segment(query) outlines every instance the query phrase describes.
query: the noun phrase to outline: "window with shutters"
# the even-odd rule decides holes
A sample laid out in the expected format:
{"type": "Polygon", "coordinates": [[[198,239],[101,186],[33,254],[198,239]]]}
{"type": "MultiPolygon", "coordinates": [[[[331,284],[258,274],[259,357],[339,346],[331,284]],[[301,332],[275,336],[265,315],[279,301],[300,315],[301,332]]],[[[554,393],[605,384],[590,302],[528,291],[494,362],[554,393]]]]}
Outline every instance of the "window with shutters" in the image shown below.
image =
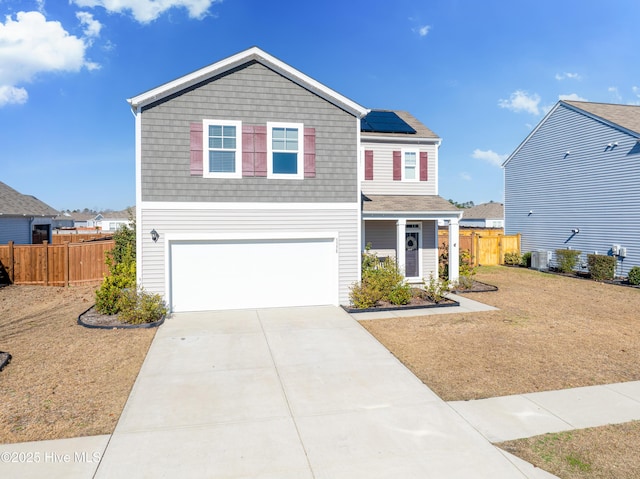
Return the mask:
{"type": "Polygon", "coordinates": [[[203,176],[215,178],[238,178],[242,177],[242,123],[239,121],[221,120],[203,120],[203,159],[204,161],[203,176]]]}
{"type": "Polygon", "coordinates": [[[267,160],[267,177],[279,179],[304,179],[304,126],[300,123],[273,123],[271,122],[267,124],[267,145],[268,149],[267,160]]]}
{"type": "Polygon", "coordinates": [[[419,181],[418,158],[419,154],[417,150],[402,150],[402,181],[419,181]]]}

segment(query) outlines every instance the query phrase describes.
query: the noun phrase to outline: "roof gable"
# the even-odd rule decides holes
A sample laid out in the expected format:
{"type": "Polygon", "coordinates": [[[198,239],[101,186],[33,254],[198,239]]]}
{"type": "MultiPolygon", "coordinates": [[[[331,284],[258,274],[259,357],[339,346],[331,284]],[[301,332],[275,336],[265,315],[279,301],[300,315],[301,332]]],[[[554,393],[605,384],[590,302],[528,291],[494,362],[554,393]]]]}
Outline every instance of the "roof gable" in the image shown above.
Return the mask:
{"type": "Polygon", "coordinates": [[[640,139],[640,106],[609,104],[585,102],[561,100],[552,108],[531,132],[508,157],[503,163],[501,167],[505,168],[511,160],[559,108],[567,108],[587,116],[595,120],[617,129],[622,130],[631,135],[640,139]]]}
{"type": "Polygon", "coordinates": [[[15,190],[4,183],[0,182],[0,216],[4,215],[19,216],[35,216],[54,217],[58,215],[58,211],[31,195],[24,195],[15,190]]]}
{"type": "Polygon", "coordinates": [[[368,112],[366,108],[358,104],[267,53],[257,47],[253,47],[246,50],[150,90],[127,100],[133,109],[137,109],[194,86],[216,76],[221,75],[249,63],[255,62],[259,63],[344,110],[360,118],[368,112]]]}

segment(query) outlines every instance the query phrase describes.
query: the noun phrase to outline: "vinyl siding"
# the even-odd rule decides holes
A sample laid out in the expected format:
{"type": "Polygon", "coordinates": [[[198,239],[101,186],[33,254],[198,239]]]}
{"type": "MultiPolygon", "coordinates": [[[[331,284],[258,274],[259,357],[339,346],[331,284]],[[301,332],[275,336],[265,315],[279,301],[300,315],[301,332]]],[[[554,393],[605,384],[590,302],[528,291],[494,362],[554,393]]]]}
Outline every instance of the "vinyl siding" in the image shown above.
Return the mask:
{"type": "Polygon", "coordinates": [[[14,241],[15,244],[31,244],[32,240],[31,238],[30,223],[29,218],[16,218],[6,217],[4,218],[0,218],[0,244],[6,244],[10,241],[14,241]]]}
{"type": "Polygon", "coordinates": [[[560,105],[521,147],[505,166],[505,234],[522,233],[522,251],[568,249],[582,250],[585,263],[587,253],[607,254],[614,243],[627,248],[627,257],[618,263],[617,274],[626,275],[631,267],[640,264],[640,154],[635,137],[564,106],[560,105]],[[606,148],[608,143],[619,142],[616,148],[606,148]],[[581,231],[574,236],[571,232],[575,227],[581,231]]]}
{"type": "Polygon", "coordinates": [[[142,143],[141,173],[142,201],[206,202],[357,202],[357,165],[358,151],[356,118],[350,114],[258,63],[250,64],[190,89],[144,109],[141,115],[142,143]],[[280,180],[252,177],[237,179],[204,178],[190,175],[190,124],[205,119],[239,120],[248,125],[264,125],[268,122],[300,122],[307,128],[316,128],[316,177],[300,180],[280,180]]]}
{"type": "MultiPolygon", "coordinates": [[[[271,233],[338,232],[339,264],[339,299],[341,304],[347,304],[349,288],[352,283],[359,280],[360,246],[357,227],[359,214],[357,209],[292,209],[278,209],[277,204],[271,209],[173,209],[169,206],[165,209],[141,208],[142,224],[137,228],[142,238],[141,270],[144,288],[165,296],[165,238],[170,234],[191,235],[216,235],[244,233],[256,234],[263,233],[271,233]],[[161,236],[157,243],[153,243],[147,231],[157,230],[161,236]]],[[[250,288],[259,287],[247,278],[247,284],[241,286],[250,288]]],[[[212,272],[212,274],[224,274],[224,272],[212,272]]]]}
{"type": "Polygon", "coordinates": [[[367,142],[363,137],[362,142],[362,161],[364,161],[364,151],[373,149],[373,180],[362,180],[362,189],[364,194],[391,195],[438,195],[437,185],[438,161],[437,153],[438,147],[434,144],[427,144],[413,145],[398,143],[381,143],[367,142]],[[393,181],[393,151],[399,151],[403,149],[415,148],[421,152],[428,152],[428,181],[393,181]]]}

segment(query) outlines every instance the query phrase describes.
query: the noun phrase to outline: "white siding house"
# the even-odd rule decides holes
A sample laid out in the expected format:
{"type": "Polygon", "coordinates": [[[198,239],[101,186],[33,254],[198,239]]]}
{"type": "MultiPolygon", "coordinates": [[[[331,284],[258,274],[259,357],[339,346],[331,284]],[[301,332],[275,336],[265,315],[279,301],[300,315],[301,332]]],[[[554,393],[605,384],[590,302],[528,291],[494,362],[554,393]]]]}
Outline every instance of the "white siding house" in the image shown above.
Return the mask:
{"type": "Polygon", "coordinates": [[[583,251],[582,264],[586,263],[586,254],[593,253],[615,255],[618,261],[617,274],[624,277],[631,267],[640,264],[640,106],[620,105],[560,100],[503,164],[505,179],[505,234],[522,233],[522,251],[554,251],[558,249],[573,249],[583,251]]]}

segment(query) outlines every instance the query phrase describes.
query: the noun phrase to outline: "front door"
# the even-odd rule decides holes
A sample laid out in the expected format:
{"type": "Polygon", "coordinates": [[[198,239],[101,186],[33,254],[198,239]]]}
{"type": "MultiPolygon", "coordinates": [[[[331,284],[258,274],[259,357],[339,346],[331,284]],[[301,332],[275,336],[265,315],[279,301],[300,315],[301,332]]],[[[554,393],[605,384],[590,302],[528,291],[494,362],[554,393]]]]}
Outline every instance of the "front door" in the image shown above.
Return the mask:
{"type": "Polygon", "coordinates": [[[405,248],[405,277],[420,277],[419,264],[419,231],[406,231],[405,248]]]}

